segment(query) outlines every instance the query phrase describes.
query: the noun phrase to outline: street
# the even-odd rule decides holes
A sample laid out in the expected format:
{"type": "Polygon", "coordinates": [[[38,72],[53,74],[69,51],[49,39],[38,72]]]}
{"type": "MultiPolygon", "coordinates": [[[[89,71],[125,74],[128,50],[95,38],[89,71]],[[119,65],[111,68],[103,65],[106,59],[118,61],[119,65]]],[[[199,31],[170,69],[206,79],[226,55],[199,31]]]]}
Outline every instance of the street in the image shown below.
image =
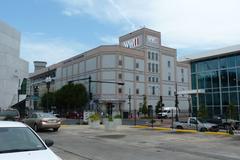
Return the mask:
{"type": "Polygon", "coordinates": [[[168,159],[175,160],[207,160],[240,160],[239,146],[240,138],[235,138],[228,136],[206,135],[202,134],[178,133],[153,131],[148,129],[138,129],[127,126],[123,126],[116,131],[107,131],[103,128],[97,130],[93,129],[89,129],[89,126],[71,125],[73,126],[62,126],[58,132],[44,131],[38,133],[44,139],[48,138],[54,140],[55,144],[51,149],[62,158],[66,160],[153,160],[160,159],[164,160],[168,159]]]}

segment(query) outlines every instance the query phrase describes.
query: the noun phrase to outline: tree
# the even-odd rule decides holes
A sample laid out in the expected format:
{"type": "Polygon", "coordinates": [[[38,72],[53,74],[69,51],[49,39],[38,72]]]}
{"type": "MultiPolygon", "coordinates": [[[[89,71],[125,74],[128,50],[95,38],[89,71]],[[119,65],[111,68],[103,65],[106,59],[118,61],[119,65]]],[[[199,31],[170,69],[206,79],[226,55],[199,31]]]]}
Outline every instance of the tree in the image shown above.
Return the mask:
{"type": "Polygon", "coordinates": [[[56,91],[56,102],[58,109],[62,110],[62,108],[65,110],[76,110],[83,111],[88,101],[88,95],[85,87],[81,84],[68,84],[64,86],[63,86],[60,90],[56,91]]]}
{"type": "Polygon", "coordinates": [[[162,96],[160,96],[160,98],[156,106],[155,111],[156,115],[163,110],[164,104],[163,103],[162,96]]]}
{"type": "Polygon", "coordinates": [[[208,111],[206,107],[204,106],[206,105],[201,104],[197,113],[197,115],[199,118],[203,118],[204,119],[208,118],[208,111]]]}
{"type": "Polygon", "coordinates": [[[142,113],[144,114],[145,118],[148,112],[147,103],[147,99],[146,95],[144,95],[143,100],[142,113]]]}
{"type": "Polygon", "coordinates": [[[56,102],[55,93],[53,92],[48,92],[50,93],[45,93],[41,98],[41,105],[45,111],[49,111],[51,110],[51,106],[56,106],[56,102]]]}
{"type": "Polygon", "coordinates": [[[233,119],[237,119],[237,108],[234,106],[236,105],[234,105],[231,103],[230,103],[227,108],[227,117],[225,118],[233,119]]]}

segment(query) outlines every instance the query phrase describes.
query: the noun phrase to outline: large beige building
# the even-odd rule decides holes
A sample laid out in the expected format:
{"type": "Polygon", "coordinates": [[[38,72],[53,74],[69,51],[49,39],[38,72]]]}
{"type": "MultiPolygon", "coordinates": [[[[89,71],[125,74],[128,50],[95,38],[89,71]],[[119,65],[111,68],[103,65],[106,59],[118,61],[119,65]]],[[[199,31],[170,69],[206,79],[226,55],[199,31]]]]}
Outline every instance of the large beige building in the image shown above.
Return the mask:
{"type": "MultiPolygon", "coordinates": [[[[78,79],[87,79],[90,75],[92,80],[96,81],[113,82],[123,82],[124,85],[104,83],[91,83],[91,91],[93,95],[93,99],[98,101],[102,109],[106,110],[110,104],[115,111],[120,111],[127,115],[129,111],[137,110],[143,105],[143,95],[147,96],[148,107],[154,109],[161,95],[166,107],[175,107],[175,96],[176,86],[178,87],[177,91],[189,89],[189,65],[182,63],[178,63],[176,59],[176,50],[171,48],[167,47],[161,45],[161,33],[146,28],[142,28],[119,38],[119,45],[103,45],[48,67],[36,71],[30,75],[30,95],[36,95],[28,103],[29,107],[36,108],[38,107],[39,96],[46,91],[46,85],[44,81],[46,77],[50,76],[55,80],[51,82],[51,90],[55,90],[59,89],[64,85],[70,82],[85,84],[88,90],[88,80],[83,81],[78,79]],[[129,105],[129,95],[131,95],[131,100],[129,105]]],[[[183,95],[179,95],[179,107],[183,110],[188,110],[188,98],[183,95]]]]}
{"type": "Polygon", "coordinates": [[[18,95],[18,90],[21,85],[23,81],[23,79],[28,77],[28,62],[20,58],[20,37],[21,37],[20,33],[10,26],[5,23],[0,21],[0,109],[6,109],[14,105],[19,101],[23,100],[25,97],[21,95],[18,95]]]}

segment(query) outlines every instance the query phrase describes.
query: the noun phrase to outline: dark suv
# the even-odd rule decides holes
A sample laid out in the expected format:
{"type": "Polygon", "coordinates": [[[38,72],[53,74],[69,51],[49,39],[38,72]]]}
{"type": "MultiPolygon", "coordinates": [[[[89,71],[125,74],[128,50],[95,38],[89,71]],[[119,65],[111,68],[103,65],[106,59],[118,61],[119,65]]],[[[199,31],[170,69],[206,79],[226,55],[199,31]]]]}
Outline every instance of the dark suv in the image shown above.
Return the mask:
{"type": "Polygon", "coordinates": [[[20,121],[20,114],[18,110],[14,109],[8,109],[6,110],[1,110],[0,113],[0,120],[13,121],[20,121]]]}

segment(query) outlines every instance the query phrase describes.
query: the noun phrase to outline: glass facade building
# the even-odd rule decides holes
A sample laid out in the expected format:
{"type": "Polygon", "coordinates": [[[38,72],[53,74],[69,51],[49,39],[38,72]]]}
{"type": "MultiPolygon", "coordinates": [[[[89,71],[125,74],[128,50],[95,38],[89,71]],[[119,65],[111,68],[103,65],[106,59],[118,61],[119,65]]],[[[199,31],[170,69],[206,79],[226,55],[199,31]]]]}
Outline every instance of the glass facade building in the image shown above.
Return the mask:
{"type": "Polygon", "coordinates": [[[195,90],[201,89],[205,89],[205,94],[198,94],[192,95],[192,106],[193,116],[196,116],[197,112],[197,107],[203,105],[207,108],[209,117],[217,116],[221,116],[225,117],[227,112],[227,108],[231,103],[236,107],[236,111],[239,119],[240,107],[240,52],[235,54],[220,56],[220,55],[213,58],[209,58],[202,60],[191,62],[191,75],[192,89],[195,90]],[[196,104],[199,102],[199,105],[196,104]],[[197,99],[198,96],[198,101],[197,99]]]}

